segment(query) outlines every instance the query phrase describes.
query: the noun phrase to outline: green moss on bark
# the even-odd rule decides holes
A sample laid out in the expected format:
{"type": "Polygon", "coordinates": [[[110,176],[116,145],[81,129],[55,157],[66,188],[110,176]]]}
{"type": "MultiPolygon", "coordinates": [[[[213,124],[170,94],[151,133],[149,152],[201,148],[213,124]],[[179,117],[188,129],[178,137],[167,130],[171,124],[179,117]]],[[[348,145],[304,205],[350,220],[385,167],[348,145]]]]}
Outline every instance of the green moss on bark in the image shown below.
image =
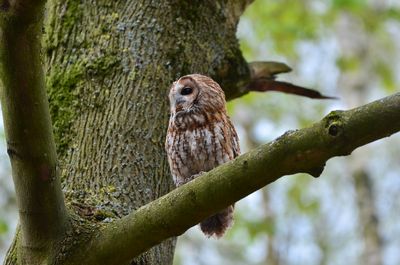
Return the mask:
{"type": "Polygon", "coordinates": [[[78,20],[83,16],[82,12],[81,1],[77,0],[71,0],[65,1],[61,3],[57,1],[52,0],[47,2],[48,17],[46,17],[46,28],[46,34],[43,40],[43,47],[45,51],[49,53],[58,47],[60,43],[67,43],[70,37],[71,32],[76,25],[78,20]],[[56,25],[56,20],[61,21],[61,25],[56,25]],[[59,16],[62,20],[57,20],[59,16]],[[61,9],[61,13],[57,11],[61,9]]]}
{"type": "Polygon", "coordinates": [[[47,55],[47,65],[48,71],[46,81],[47,90],[50,103],[50,108],[58,154],[62,157],[70,146],[70,142],[76,135],[72,129],[74,125],[74,120],[80,115],[80,111],[84,109],[84,105],[97,106],[98,104],[90,104],[91,95],[85,95],[84,85],[94,80],[96,86],[101,86],[101,81],[113,71],[121,60],[119,55],[119,51],[103,49],[100,47],[107,47],[110,40],[110,30],[112,26],[118,18],[118,14],[112,13],[107,15],[101,16],[102,23],[98,30],[94,30],[89,32],[78,28],[84,14],[81,1],[77,0],[70,0],[63,2],[51,0],[47,2],[48,17],[46,18],[45,29],[46,33],[43,38],[42,42],[44,51],[47,55]],[[73,52],[66,52],[65,47],[73,48],[73,52]],[[53,65],[55,61],[59,64],[53,65]]]}
{"type": "Polygon", "coordinates": [[[109,54],[102,57],[88,57],[89,59],[82,60],[63,69],[61,66],[53,67],[47,78],[46,83],[50,105],[50,111],[53,123],[54,133],[58,151],[60,155],[67,150],[70,140],[75,136],[72,132],[71,127],[75,118],[79,115],[79,109],[83,102],[88,99],[82,94],[83,89],[82,88],[83,82],[88,82],[87,77],[100,76],[106,76],[115,65],[120,61],[119,57],[113,54],[109,54]]]}
{"type": "Polygon", "coordinates": [[[81,82],[85,72],[84,66],[78,64],[62,70],[60,67],[55,67],[48,77],[46,84],[50,103],[50,111],[53,122],[54,133],[58,151],[63,153],[68,145],[69,141],[72,137],[70,129],[74,118],[75,118],[79,104],[79,83],[81,82]]]}

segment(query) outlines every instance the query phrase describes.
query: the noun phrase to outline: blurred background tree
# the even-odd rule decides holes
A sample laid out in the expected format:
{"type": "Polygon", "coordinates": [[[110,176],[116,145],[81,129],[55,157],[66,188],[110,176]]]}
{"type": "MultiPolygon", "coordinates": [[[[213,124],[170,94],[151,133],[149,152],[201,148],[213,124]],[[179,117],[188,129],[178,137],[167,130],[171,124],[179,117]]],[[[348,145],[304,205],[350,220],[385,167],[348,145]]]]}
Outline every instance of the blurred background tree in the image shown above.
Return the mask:
{"type": "MultiPolygon", "coordinates": [[[[233,228],[222,240],[206,239],[195,226],[179,239],[175,259],[176,265],[251,264],[289,265],[296,264],[344,264],[391,265],[400,264],[400,201],[396,198],[400,191],[400,136],[395,136],[361,148],[345,159],[336,158],[329,162],[324,172],[318,180],[304,174],[284,178],[237,203],[236,220],[233,228]]],[[[256,0],[247,10],[240,22],[238,33],[243,53],[248,61],[263,60],[275,60],[285,62],[295,70],[285,77],[287,81],[316,89],[327,95],[339,96],[341,100],[331,101],[319,101],[276,93],[253,93],[229,103],[229,111],[239,132],[243,151],[274,139],[287,130],[304,127],[321,118],[330,111],[336,109],[348,109],[388,95],[398,90],[400,63],[400,2],[396,0],[301,0],[297,1],[281,0],[256,0]]],[[[0,171],[0,260],[2,260],[17,222],[15,202],[4,140],[2,136],[0,171]]]]}

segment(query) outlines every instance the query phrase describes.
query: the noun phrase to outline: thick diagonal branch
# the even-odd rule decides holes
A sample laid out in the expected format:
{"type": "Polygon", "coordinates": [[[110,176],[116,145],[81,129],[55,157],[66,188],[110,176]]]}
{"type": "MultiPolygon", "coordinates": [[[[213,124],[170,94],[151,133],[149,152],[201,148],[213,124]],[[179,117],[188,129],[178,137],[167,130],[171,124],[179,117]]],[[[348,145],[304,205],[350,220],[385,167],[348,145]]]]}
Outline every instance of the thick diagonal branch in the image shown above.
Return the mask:
{"type": "Polygon", "coordinates": [[[57,160],[44,82],[44,77],[40,55],[40,39],[42,27],[42,18],[44,10],[44,1],[3,1],[0,10],[0,77],[2,82],[1,89],[1,100],[7,145],[7,150],[10,157],[19,210],[21,233],[20,248],[23,252],[22,259],[30,264],[36,264],[37,259],[44,258],[43,253],[50,249],[54,240],[63,234],[66,222],[66,214],[57,166],[57,160]]]}
{"type": "Polygon", "coordinates": [[[79,260],[85,264],[122,264],[151,247],[170,237],[179,235],[205,218],[283,176],[302,172],[311,174],[316,177],[321,174],[328,159],[337,156],[349,155],[354,149],[376,140],[387,137],[396,132],[400,131],[400,92],[392,96],[382,99],[361,107],[346,111],[333,111],[321,121],[308,128],[294,131],[289,131],[274,141],[251,151],[213,170],[178,188],[166,195],[142,207],[128,216],[108,225],[86,245],[79,249],[72,260],[79,260]]]}

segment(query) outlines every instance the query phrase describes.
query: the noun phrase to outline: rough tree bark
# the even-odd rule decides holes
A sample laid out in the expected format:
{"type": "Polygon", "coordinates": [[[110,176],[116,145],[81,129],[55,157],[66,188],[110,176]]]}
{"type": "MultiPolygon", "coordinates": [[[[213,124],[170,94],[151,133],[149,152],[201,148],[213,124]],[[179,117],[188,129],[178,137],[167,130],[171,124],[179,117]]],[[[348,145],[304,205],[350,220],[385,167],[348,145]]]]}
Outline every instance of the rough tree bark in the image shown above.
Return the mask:
{"type": "Polygon", "coordinates": [[[248,1],[106,1],[50,0],[46,13],[44,47],[47,87],[59,161],[57,166],[52,138],[39,56],[39,37],[43,0],[0,0],[0,67],[3,87],[1,96],[11,160],[20,210],[20,228],[4,264],[151,264],[171,264],[174,250],[174,237],[211,214],[284,175],[303,171],[319,176],[326,160],[333,156],[347,154],[357,147],[400,130],[400,94],[349,112],[335,112],[311,128],[289,133],[273,142],[240,157],[169,193],[172,187],[163,146],[168,117],[167,94],[168,87],[173,80],[182,75],[195,72],[210,75],[222,84],[229,99],[244,93],[249,89],[246,85],[254,74],[241,55],[235,35],[236,24],[248,1]],[[60,195],[59,174],[63,184],[68,215],[60,195]],[[27,204],[37,200],[44,200],[36,205],[27,204]],[[45,224],[35,226],[41,217],[45,224]],[[24,207],[30,211],[32,206],[32,214],[25,214],[24,207]],[[380,130],[370,130],[379,124],[380,130]]]}

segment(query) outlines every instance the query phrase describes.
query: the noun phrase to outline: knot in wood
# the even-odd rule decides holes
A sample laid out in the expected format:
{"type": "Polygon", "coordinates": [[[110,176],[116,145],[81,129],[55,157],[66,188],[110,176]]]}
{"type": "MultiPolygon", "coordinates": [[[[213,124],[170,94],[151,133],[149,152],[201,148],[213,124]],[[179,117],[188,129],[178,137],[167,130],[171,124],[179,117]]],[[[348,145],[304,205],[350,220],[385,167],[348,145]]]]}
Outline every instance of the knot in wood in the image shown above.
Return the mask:
{"type": "Polygon", "coordinates": [[[336,120],[337,121],[332,121],[328,124],[327,129],[329,135],[333,137],[337,137],[341,135],[343,130],[342,123],[340,121],[336,120]]]}
{"type": "Polygon", "coordinates": [[[333,124],[329,126],[328,131],[331,136],[337,136],[338,132],[339,134],[339,129],[337,125],[335,124],[333,124]]]}
{"type": "Polygon", "coordinates": [[[342,111],[333,111],[324,119],[326,120],[325,127],[329,135],[335,137],[339,136],[341,133],[343,129],[342,126],[342,111]]]}

